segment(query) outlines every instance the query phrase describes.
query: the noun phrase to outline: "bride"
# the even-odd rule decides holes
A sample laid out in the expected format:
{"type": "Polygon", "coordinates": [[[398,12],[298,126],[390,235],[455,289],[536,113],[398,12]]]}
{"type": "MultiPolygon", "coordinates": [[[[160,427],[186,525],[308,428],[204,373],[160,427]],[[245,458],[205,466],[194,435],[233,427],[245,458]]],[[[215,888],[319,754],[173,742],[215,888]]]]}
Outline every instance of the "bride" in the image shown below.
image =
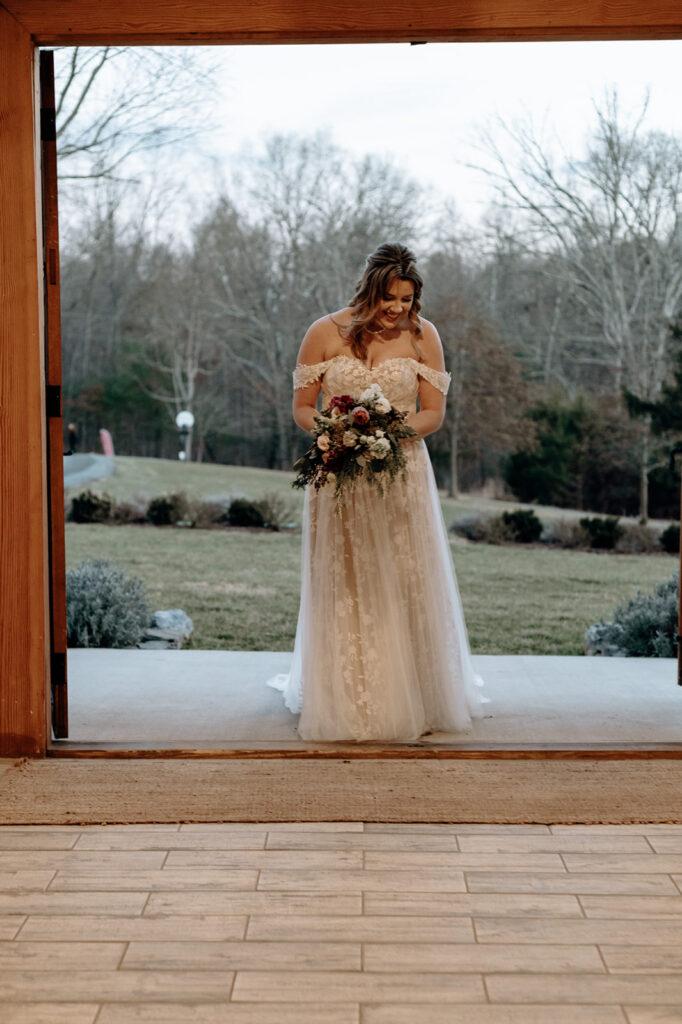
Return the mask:
{"type": "Polygon", "coordinates": [[[445,371],[442,346],[436,327],[419,315],[423,283],[411,251],[401,244],[384,244],[368,257],[365,270],[349,306],[313,322],[302,341],[294,373],[293,418],[299,427],[312,430],[320,389],[324,408],[335,394],[358,394],[375,381],[395,408],[410,411],[406,421],[420,436],[403,439],[407,463],[407,479],[397,476],[382,498],[368,482],[357,483],[337,516],[332,486],[306,487],[302,523],[301,597],[291,670],[267,681],[283,692],[286,707],[300,715],[298,731],[303,740],[413,741],[428,732],[461,732],[483,715],[482,679],[474,672],[448,538],[430,458],[423,437],[441,427],[451,375],[445,371]]]}

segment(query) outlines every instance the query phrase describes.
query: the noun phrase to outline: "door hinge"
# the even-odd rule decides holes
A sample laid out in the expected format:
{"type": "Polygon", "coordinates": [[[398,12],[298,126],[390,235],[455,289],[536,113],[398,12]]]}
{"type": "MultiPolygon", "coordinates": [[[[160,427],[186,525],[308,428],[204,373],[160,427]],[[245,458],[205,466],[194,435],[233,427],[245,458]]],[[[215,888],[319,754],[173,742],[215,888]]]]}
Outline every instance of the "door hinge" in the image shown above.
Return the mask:
{"type": "Polygon", "coordinates": [[[48,418],[58,418],[62,416],[61,407],[61,389],[60,385],[50,385],[49,383],[46,387],[46,409],[48,418]]]}

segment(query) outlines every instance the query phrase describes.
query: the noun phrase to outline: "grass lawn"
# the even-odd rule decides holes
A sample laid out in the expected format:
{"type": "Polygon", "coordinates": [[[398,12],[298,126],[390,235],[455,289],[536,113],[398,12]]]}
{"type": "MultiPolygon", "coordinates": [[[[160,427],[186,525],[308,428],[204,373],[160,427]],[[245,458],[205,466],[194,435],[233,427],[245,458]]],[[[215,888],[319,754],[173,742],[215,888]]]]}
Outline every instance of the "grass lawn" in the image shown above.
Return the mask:
{"type": "MultiPolygon", "coordinates": [[[[189,647],[196,649],[285,650],[293,649],[300,585],[300,533],[238,530],[201,530],[139,526],[76,525],[66,524],[67,569],[90,557],[107,558],[144,581],[154,609],[180,607],[194,620],[195,632],[189,647]]],[[[677,557],[662,555],[613,555],[532,547],[508,547],[474,544],[456,538],[452,546],[473,653],[485,654],[583,654],[582,638],[586,628],[601,617],[609,618],[618,603],[668,577],[677,567],[677,557]]],[[[273,488],[273,476],[289,477],[282,484],[288,488],[291,474],[272,474],[269,470],[181,466],[181,470],[211,468],[211,482],[205,494],[221,494],[216,473],[235,470],[231,481],[245,480],[243,492],[254,498],[273,488]]],[[[116,478],[100,482],[99,489],[117,493],[110,485],[116,478]]],[[[141,463],[161,460],[127,460],[141,463]]],[[[152,494],[164,493],[153,487],[152,494]]]]}
{"type": "MultiPolygon", "coordinates": [[[[144,497],[148,499],[178,490],[185,490],[188,495],[195,498],[246,497],[257,500],[270,491],[286,496],[291,502],[294,520],[299,521],[304,492],[291,489],[294,472],[246,467],[198,463],[184,463],[174,460],[116,456],[116,470],[113,476],[93,481],[89,484],[66,489],[66,496],[70,498],[88,488],[98,494],[107,493],[118,501],[144,497]]],[[[498,514],[507,509],[532,508],[543,521],[560,518],[574,519],[590,513],[550,506],[529,505],[511,501],[498,501],[479,495],[463,495],[455,500],[441,495],[441,507],[448,527],[458,515],[483,513],[498,514]]],[[[661,521],[652,521],[653,526],[664,527],[668,523],[661,521]]],[[[623,517],[624,522],[636,520],[623,517]]]]}

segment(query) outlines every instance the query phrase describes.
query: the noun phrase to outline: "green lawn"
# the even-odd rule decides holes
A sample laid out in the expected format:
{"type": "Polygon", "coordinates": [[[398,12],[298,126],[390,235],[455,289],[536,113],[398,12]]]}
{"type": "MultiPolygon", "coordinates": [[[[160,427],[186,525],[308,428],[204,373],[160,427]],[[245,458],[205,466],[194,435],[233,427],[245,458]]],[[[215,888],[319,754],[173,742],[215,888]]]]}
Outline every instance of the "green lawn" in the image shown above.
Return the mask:
{"type": "MultiPolygon", "coordinates": [[[[97,494],[106,492],[118,500],[131,500],[137,497],[147,499],[181,489],[194,498],[241,497],[260,499],[267,491],[282,494],[291,500],[295,519],[299,520],[304,492],[291,489],[294,472],[212,464],[188,463],[172,460],[117,456],[115,475],[86,485],[97,494]]],[[[441,505],[447,526],[459,515],[482,513],[498,514],[507,509],[532,508],[543,521],[560,518],[571,519],[577,518],[587,513],[550,506],[533,506],[510,501],[502,502],[478,495],[464,495],[455,500],[441,495],[441,505]]],[[[84,490],[87,486],[67,489],[67,498],[84,490]]],[[[652,521],[652,525],[665,526],[665,522],[652,521]]]]}
{"type": "MultiPolygon", "coordinates": [[[[189,646],[196,649],[292,650],[295,632],[300,578],[300,533],[235,530],[201,530],[139,526],[75,525],[66,525],[67,568],[89,557],[107,558],[143,580],[154,608],[181,607],[194,621],[195,633],[189,646]]],[[[662,555],[611,555],[544,548],[479,545],[458,539],[451,542],[473,651],[482,654],[581,654],[584,629],[601,617],[608,618],[618,603],[668,577],[677,566],[677,557],[662,555]]],[[[237,470],[233,479],[246,479],[252,498],[274,487],[269,471],[237,470]],[[259,473],[265,477],[260,493],[255,487],[259,473]]]]}

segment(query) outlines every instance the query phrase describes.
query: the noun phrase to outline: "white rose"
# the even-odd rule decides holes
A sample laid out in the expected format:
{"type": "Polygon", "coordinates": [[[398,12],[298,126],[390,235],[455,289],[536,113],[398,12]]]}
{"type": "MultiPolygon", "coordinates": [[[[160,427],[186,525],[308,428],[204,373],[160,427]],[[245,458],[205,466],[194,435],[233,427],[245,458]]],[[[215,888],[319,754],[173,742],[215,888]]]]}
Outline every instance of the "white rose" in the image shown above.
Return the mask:
{"type": "Polygon", "coordinates": [[[343,444],[348,447],[352,447],[356,446],[358,438],[356,434],[352,431],[346,431],[343,435],[343,444]]]}
{"type": "Polygon", "coordinates": [[[383,397],[383,393],[379,385],[375,383],[371,385],[361,393],[358,399],[358,404],[362,404],[367,401],[371,401],[376,398],[383,397]]]}
{"type": "Polygon", "coordinates": [[[390,402],[383,396],[376,402],[375,407],[378,412],[384,414],[389,412],[392,408],[390,402]]]}
{"type": "Polygon", "coordinates": [[[330,442],[330,438],[328,434],[324,433],[319,435],[317,439],[317,447],[323,451],[327,451],[329,447],[330,442]]]}
{"type": "Polygon", "coordinates": [[[373,439],[370,446],[370,450],[375,459],[382,459],[386,457],[390,450],[390,441],[383,437],[373,439]]]}

